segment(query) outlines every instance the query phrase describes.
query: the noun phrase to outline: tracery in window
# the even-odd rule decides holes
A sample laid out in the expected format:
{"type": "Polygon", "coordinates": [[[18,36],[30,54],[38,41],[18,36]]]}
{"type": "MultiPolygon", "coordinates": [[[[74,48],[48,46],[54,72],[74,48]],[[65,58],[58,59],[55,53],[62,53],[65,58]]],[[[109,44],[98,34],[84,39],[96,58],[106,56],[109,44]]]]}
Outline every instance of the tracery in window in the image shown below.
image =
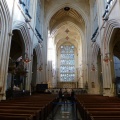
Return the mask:
{"type": "Polygon", "coordinates": [[[69,81],[69,82],[74,80],[75,78],[75,58],[74,51],[75,47],[72,45],[62,45],[60,49],[60,53],[61,51],[60,56],[60,80],[63,81],[69,81]]]}

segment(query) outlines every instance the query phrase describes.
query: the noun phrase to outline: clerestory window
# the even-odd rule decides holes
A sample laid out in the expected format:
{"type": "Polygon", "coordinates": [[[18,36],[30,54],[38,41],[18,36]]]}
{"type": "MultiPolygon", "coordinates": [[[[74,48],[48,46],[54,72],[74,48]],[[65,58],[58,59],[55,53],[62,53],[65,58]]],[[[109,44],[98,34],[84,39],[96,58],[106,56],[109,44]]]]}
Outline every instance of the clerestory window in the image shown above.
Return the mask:
{"type": "Polygon", "coordinates": [[[31,19],[31,17],[29,13],[30,5],[30,0],[19,0],[19,2],[23,10],[27,16],[31,19]]]}

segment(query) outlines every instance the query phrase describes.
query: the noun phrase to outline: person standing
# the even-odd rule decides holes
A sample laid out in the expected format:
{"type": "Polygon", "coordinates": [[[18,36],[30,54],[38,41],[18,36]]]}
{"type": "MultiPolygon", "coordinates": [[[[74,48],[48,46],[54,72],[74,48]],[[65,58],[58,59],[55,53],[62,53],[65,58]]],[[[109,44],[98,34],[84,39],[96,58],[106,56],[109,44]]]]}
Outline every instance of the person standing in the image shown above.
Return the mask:
{"type": "Polygon", "coordinates": [[[73,89],[72,88],[71,95],[71,101],[73,105],[74,103],[75,97],[75,93],[73,89]]]}
{"type": "Polygon", "coordinates": [[[66,88],[65,87],[65,91],[63,92],[63,96],[64,106],[66,103],[68,107],[68,102],[69,94],[66,88]]]}
{"type": "Polygon", "coordinates": [[[60,89],[59,92],[59,102],[63,101],[62,100],[62,96],[63,98],[62,94],[63,96],[62,89],[60,89]]]}

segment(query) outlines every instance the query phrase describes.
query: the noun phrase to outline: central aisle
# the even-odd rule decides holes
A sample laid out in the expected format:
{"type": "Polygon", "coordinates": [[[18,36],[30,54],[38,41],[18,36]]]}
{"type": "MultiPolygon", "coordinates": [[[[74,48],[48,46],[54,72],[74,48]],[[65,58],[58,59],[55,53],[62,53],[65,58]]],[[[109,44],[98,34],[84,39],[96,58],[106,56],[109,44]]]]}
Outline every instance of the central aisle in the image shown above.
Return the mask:
{"type": "Polygon", "coordinates": [[[57,107],[54,111],[54,117],[52,117],[52,120],[77,120],[76,113],[76,105],[73,105],[69,103],[67,104],[63,105],[65,104],[61,104],[57,105],[57,107]]]}
{"type": "Polygon", "coordinates": [[[59,106],[59,108],[54,118],[54,120],[74,120],[75,114],[74,110],[74,106],[72,106],[69,104],[70,105],[65,105],[59,106]]]}

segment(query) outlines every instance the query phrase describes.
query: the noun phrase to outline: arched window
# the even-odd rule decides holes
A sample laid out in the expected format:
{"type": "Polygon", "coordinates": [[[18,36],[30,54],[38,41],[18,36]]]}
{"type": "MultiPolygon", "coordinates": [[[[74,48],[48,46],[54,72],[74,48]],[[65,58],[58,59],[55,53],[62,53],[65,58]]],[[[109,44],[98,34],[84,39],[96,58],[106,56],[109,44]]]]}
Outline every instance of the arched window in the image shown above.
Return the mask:
{"type": "Polygon", "coordinates": [[[74,81],[75,77],[75,54],[74,53],[75,49],[74,45],[62,45],[60,49],[60,81],[66,81],[71,82],[69,81],[74,81]]]}

